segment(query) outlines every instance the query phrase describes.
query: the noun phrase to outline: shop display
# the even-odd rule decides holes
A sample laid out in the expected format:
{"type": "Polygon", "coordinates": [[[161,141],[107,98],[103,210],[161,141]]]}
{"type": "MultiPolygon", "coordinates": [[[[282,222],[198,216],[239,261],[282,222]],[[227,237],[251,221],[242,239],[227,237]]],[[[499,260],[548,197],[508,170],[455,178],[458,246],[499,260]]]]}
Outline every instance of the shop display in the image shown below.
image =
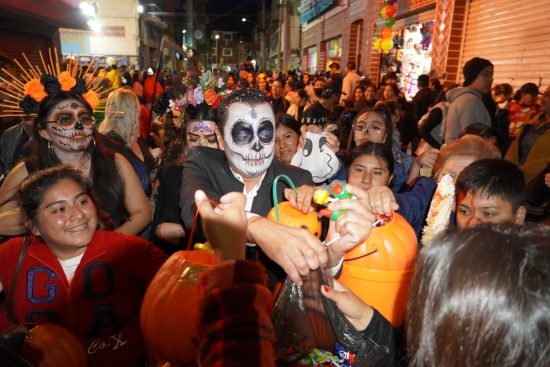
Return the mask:
{"type": "Polygon", "coordinates": [[[395,23],[394,17],[397,12],[397,0],[378,0],[378,4],[380,8],[378,12],[379,19],[376,24],[374,48],[386,52],[388,52],[393,49],[394,45],[393,37],[394,33],[393,26],[395,23]]]}

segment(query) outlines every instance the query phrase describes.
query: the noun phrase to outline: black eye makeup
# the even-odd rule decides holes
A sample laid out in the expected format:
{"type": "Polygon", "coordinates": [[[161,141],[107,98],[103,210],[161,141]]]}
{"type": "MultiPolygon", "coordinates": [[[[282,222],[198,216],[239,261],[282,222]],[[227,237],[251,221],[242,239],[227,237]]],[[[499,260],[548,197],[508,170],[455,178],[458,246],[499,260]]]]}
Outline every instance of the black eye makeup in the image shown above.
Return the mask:
{"type": "Polygon", "coordinates": [[[236,145],[244,145],[248,144],[252,141],[254,136],[254,132],[253,128],[249,122],[243,121],[237,121],[231,129],[231,134],[233,141],[236,145]]]}
{"type": "Polygon", "coordinates": [[[274,134],[274,127],[273,123],[269,120],[265,120],[260,123],[260,125],[258,131],[258,136],[261,142],[265,144],[269,143],[273,140],[274,134]]]}

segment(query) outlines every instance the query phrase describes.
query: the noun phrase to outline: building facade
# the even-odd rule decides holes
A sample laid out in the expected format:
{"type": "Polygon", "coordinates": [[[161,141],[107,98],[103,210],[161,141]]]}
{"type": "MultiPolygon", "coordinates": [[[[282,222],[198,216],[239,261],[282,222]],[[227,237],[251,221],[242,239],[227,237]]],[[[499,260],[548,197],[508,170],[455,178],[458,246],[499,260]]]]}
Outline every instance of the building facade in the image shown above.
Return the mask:
{"type": "Polygon", "coordinates": [[[378,82],[385,73],[388,66],[395,63],[401,77],[403,86],[412,95],[415,91],[416,76],[422,73],[428,73],[448,84],[462,81],[461,68],[466,61],[475,56],[487,58],[495,65],[494,82],[506,82],[518,89],[524,82],[532,82],[543,86],[550,85],[550,56],[547,52],[550,46],[550,30],[546,25],[550,20],[550,13],[544,10],[550,4],[548,0],[399,0],[394,27],[394,49],[387,53],[382,53],[372,47],[380,5],[378,0],[301,0],[301,12],[317,7],[321,11],[306,20],[302,19],[301,36],[301,68],[305,70],[324,72],[330,63],[336,61],[343,67],[347,61],[355,61],[361,71],[374,82],[378,82]]]}

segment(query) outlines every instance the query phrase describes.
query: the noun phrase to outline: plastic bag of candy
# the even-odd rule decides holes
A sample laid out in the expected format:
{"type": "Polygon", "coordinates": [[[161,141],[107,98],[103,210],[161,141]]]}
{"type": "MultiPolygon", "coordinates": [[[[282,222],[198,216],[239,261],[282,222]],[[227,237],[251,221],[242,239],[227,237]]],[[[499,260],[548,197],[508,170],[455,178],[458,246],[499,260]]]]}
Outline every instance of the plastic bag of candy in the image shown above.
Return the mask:
{"type": "Polygon", "coordinates": [[[365,339],[351,324],[337,307],[335,303],[323,296],[320,291],[321,285],[332,286],[332,278],[319,269],[309,273],[303,280],[303,286],[299,287],[288,279],[284,283],[271,315],[276,337],[276,357],[279,366],[298,366],[307,365],[347,367],[355,366],[368,367],[373,366],[388,352],[385,347],[379,345],[370,339],[365,339]],[[335,351],[329,355],[336,357],[342,357],[338,363],[335,359],[328,358],[329,354],[320,354],[319,350],[335,351]],[[304,361],[316,364],[299,364],[304,361]]]}

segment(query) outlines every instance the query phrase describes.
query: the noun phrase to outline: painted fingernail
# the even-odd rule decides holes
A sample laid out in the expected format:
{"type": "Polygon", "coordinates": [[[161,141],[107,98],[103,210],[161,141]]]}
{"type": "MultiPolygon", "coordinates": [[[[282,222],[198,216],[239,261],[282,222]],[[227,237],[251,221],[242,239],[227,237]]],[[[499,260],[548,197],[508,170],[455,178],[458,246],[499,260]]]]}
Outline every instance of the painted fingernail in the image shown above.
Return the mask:
{"type": "Polygon", "coordinates": [[[324,292],[328,293],[329,291],[329,287],[325,285],[323,285],[323,288],[324,292]]]}

